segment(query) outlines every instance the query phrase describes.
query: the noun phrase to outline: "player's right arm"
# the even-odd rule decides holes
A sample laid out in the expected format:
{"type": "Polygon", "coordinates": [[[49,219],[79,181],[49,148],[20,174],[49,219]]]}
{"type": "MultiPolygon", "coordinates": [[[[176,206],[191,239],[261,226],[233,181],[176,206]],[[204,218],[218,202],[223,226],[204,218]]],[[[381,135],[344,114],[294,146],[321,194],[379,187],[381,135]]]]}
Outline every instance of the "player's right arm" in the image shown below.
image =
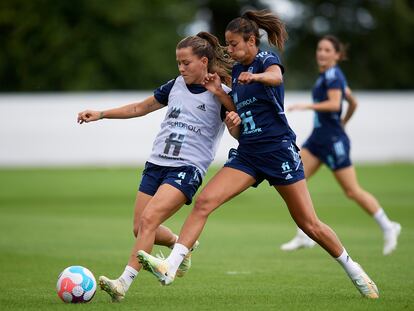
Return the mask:
{"type": "Polygon", "coordinates": [[[143,116],[147,114],[162,108],[166,106],[158,102],[154,96],[151,96],[140,102],[133,103],[116,108],[101,111],[87,110],[78,113],[78,117],[77,121],[81,124],[99,120],[104,118],[109,119],[124,119],[138,117],[143,116]]]}

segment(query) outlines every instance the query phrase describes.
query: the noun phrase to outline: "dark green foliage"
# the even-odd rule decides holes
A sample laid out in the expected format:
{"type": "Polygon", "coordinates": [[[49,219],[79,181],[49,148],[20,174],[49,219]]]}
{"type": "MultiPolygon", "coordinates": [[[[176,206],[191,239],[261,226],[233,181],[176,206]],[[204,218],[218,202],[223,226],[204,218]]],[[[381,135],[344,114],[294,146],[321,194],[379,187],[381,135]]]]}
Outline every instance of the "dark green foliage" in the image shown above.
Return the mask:
{"type": "Polygon", "coordinates": [[[78,0],[65,1],[39,0],[31,1],[19,0],[5,1],[0,4],[0,81],[0,90],[7,91],[84,90],[127,89],[145,89],[152,88],[172,78],[177,71],[174,51],[180,36],[177,32],[178,27],[192,20],[196,5],[191,1],[172,0],[166,1],[142,1],[128,0],[106,1],[92,0],[88,1],[78,0]]]}
{"type": "Polygon", "coordinates": [[[414,79],[410,76],[414,69],[414,63],[412,55],[414,48],[414,8],[411,1],[328,1],[315,0],[311,1],[297,1],[303,7],[303,13],[296,22],[288,24],[290,38],[287,50],[285,54],[288,75],[287,84],[289,88],[311,88],[317,74],[314,57],[316,44],[319,38],[325,34],[334,34],[349,46],[348,53],[348,60],[341,65],[347,76],[350,86],[355,88],[376,89],[414,89],[414,79]],[[313,25],[318,21],[328,28],[317,31],[313,25]]]}
{"type": "MultiPolygon", "coordinates": [[[[0,6],[0,91],[62,91],[128,89],[152,89],[177,75],[174,51],[176,44],[185,34],[184,28],[203,14],[211,29],[224,43],[224,30],[228,22],[246,9],[261,9],[267,6],[259,0],[201,0],[197,1],[183,0],[116,0],[64,0],[60,1],[44,0],[2,0],[0,6]]],[[[413,52],[414,48],[414,6],[410,0],[335,1],[317,0],[307,1],[292,1],[297,16],[292,20],[286,19],[290,38],[283,56],[286,67],[286,87],[290,89],[311,88],[317,74],[314,58],[315,47],[319,37],[327,33],[333,34],[349,44],[349,61],[342,64],[351,87],[370,89],[414,89],[414,81],[410,75],[414,70],[413,52]]]]}

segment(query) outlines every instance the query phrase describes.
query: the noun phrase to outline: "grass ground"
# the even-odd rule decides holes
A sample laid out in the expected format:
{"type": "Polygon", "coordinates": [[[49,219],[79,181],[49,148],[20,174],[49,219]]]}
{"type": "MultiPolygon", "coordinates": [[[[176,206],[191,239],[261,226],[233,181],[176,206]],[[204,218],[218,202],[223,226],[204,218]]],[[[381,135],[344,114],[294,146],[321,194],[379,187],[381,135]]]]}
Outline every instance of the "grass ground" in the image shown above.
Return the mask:
{"type": "MultiPolygon", "coordinates": [[[[123,270],[133,241],[131,225],[136,185],[139,181],[140,170],[128,169],[0,169],[0,310],[7,310],[273,310],[414,310],[414,304],[414,183],[414,164],[357,166],[360,183],[378,198],[391,218],[400,222],[403,228],[398,250],[389,257],[382,256],[382,235],[375,222],[344,196],[328,171],[324,169],[310,181],[309,185],[319,217],[335,230],[353,258],[359,261],[376,282],[381,292],[381,298],[376,301],[362,299],[338,264],[318,247],[291,253],[280,252],[279,246],[294,235],[295,227],[283,203],[274,190],[265,184],[257,189],[250,189],[224,206],[211,216],[201,239],[201,245],[193,257],[193,268],[185,278],[179,279],[170,287],[161,287],[149,273],[142,272],[129,291],[126,299],[120,304],[110,304],[106,294],[98,290],[92,302],[84,305],[63,304],[55,293],[56,277],[68,265],[82,265],[88,267],[97,277],[102,274],[116,278],[123,270]]],[[[177,233],[191,207],[186,206],[167,223],[177,233]]]]}

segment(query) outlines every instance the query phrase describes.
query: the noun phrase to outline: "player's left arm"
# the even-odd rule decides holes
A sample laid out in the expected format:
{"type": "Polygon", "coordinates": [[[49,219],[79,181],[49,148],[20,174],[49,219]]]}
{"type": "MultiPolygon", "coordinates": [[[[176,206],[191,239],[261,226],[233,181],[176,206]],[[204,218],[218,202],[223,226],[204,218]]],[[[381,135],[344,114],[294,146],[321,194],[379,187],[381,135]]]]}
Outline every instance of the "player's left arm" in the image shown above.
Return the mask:
{"type": "Polygon", "coordinates": [[[344,127],[350,119],[354,113],[358,105],[358,104],[354,96],[353,95],[352,90],[347,86],[345,90],[345,98],[348,103],[348,107],[344,117],[343,118],[341,122],[344,127]]]}

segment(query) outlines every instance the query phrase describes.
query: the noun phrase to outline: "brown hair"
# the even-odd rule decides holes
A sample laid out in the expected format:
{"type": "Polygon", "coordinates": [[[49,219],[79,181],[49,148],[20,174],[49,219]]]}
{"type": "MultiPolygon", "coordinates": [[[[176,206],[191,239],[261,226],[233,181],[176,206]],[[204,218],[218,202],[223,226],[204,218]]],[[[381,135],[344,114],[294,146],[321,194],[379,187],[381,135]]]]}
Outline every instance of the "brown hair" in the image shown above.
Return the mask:
{"type": "Polygon", "coordinates": [[[342,61],[347,60],[347,52],[348,46],[344,44],[336,37],[332,35],[324,35],[318,42],[318,43],[323,40],[327,40],[327,41],[331,42],[336,52],[339,53],[339,60],[337,61],[342,61]]]}
{"type": "Polygon", "coordinates": [[[218,38],[211,34],[207,32],[200,32],[195,36],[190,36],[185,38],[178,43],[176,48],[179,49],[189,47],[191,47],[193,54],[198,56],[199,58],[203,57],[207,57],[208,61],[208,73],[217,73],[223,83],[229,86],[231,85],[231,70],[233,62],[229,56],[228,56],[226,48],[220,45],[218,38]]]}
{"type": "Polygon", "coordinates": [[[260,42],[260,36],[259,29],[264,29],[267,33],[269,43],[275,46],[280,50],[283,51],[285,42],[287,40],[288,36],[284,23],[276,16],[267,10],[255,11],[250,10],[245,12],[242,16],[234,19],[227,25],[226,30],[235,33],[241,33],[245,41],[249,39],[251,35],[254,35],[256,40],[256,46],[259,46],[260,42]]]}

